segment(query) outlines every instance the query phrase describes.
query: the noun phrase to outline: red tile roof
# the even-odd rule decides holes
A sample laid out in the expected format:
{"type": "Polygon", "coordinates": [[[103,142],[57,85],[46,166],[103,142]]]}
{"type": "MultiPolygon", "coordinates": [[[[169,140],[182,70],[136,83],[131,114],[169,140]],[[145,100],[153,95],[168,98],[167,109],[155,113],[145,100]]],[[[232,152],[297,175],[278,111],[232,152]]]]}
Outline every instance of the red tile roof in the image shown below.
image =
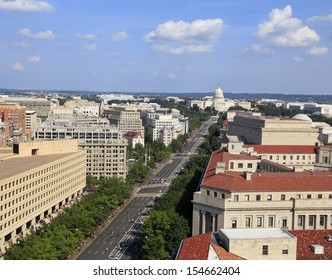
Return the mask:
{"type": "Polygon", "coordinates": [[[302,146],[294,145],[246,145],[246,147],[253,147],[255,151],[259,154],[315,154],[315,152],[316,146],[312,145],[306,145],[302,146]]]}
{"type": "Polygon", "coordinates": [[[213,242],[212,243],[213,236],[212,232],[184,239],[177,258],[179,260],[208,260],[209,252],[211,245],[220,260],[242,260],[244,259],[234,254],[230,253],[222,247],[213,242]]]}
{"type": "Polygon", "coordinates": [[[208,257],[210,243],[211,237],[211,233],[206,233],[204,234],[184,239],[178,256],[178,260],[206,260],[208,257]]]}
{"type": "Polygon", "coordinates": [[[226,171],[215,175],[215,169],[218,163],[216,162],[225,161],[228,153],[217,150],[212,153],[212,154],[202,181],[201,185],[208,187],[220,189],[228,191],[290,191],[298,190],[299,191],[332,191],[332,173],[330,172],[317,171],[291,172],[274,172],[252,173],[250,180],[246,180],[241,172],[234,172],[226,171]]]}
{"type": "Polygon", "coordinates": [[[332,260],[332,242],[327,242],[325,239],[326,236],[332,236],[332,230],[289,230],[290,233],[297,237],[297,260],[332,260]],[[324,254],[316,254],[310,249],[310,245],[320,245],[324,247],[324,254]]]}
{"type": "Polygon", "coordinates": [[[261,159],[257,156],[252,156],[245,153],[237,155],[235,154],[231,154],[227,152],[219,151],[221,150],[215,150],[217,151],[213,151],[211,155],[209,164],[209,166],[211,162],[211,168],[208,167],[206,171],[206,176],[210,176],[215,174],[215,168],[217,164],[217,162],[224,162],[226,163],[225,168],[226,171],[228,168],[227,164],[229,160],[259,160],[261,159]]]}
{"type": "Polygon", "coordinates": [[[130,131],[128,132],[123,135],[124,137],[133,138],[142,138],[142,136],[140,132],[136,132],[130,131]]]}

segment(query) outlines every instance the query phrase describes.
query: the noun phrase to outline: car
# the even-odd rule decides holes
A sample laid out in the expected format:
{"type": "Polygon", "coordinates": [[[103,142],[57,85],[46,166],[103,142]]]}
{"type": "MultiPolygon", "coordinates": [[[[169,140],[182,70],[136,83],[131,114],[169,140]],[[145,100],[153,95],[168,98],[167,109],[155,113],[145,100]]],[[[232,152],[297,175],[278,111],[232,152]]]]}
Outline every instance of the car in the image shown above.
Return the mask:
{"type": "Polygon", "coordinates": [[[107,260],[119,260],[119,258],[117,256],[113,255],[109,255],[107,258],[107,260]]]}

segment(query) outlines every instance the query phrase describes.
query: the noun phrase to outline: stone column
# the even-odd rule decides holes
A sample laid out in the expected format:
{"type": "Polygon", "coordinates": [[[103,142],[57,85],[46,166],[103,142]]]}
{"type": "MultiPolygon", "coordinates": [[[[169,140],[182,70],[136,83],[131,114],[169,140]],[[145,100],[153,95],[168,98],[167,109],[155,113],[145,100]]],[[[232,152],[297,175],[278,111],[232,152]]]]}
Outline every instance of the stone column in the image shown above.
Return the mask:
{"type": "Polygon", "coordinates": [[[216,227],[216,214],[211,214],[212,218],[212,232],[215,232],[217,230],[216,227]]]}
{"type": "Polygon", "coordinates": [[[201,234],[204,234],[206,230],[206,213],[205,211],[201,211],[201,234]]]}

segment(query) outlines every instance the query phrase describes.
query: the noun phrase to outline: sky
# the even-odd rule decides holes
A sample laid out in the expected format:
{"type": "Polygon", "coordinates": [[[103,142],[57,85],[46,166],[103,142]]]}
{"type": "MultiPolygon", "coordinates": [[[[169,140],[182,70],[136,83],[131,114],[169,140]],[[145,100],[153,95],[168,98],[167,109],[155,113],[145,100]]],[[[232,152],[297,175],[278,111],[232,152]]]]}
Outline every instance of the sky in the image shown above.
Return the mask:
{"type": "Polygon", "coordinates": [[[219,84],[224,92],[241,93],[274,93],[314,95],[319,94],[332,94],[332,0],[296,0],[292,1],[274,0],[180,0],[50,0],[44,1],[30,0],[0,1],[0,88],[48,90],[72,90],[140,92],[167,92],[171,93],[192,92],[213,92],[219,84]]]}

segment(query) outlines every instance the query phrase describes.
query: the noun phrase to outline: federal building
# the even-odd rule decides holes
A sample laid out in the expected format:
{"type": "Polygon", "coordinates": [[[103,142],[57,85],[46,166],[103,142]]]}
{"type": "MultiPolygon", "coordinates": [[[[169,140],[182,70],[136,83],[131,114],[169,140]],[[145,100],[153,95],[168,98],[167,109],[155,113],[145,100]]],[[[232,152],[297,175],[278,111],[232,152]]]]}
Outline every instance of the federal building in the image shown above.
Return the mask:
{"type": "Polygon", "coordinates": [[[12,151],[5,149],[0,151],[0,255],[5,253],[6,248],[8,248],[20,238],[24,237],[32,231],[41,226],[43,222],[49,222],[51,218],[57,215],[61,209],[69,206],[79,198],[83,191],[86,181],[86,151],[78,149],[78,140],[73,140],[36,141],[30,142],[14,143],[12,151]]]}

